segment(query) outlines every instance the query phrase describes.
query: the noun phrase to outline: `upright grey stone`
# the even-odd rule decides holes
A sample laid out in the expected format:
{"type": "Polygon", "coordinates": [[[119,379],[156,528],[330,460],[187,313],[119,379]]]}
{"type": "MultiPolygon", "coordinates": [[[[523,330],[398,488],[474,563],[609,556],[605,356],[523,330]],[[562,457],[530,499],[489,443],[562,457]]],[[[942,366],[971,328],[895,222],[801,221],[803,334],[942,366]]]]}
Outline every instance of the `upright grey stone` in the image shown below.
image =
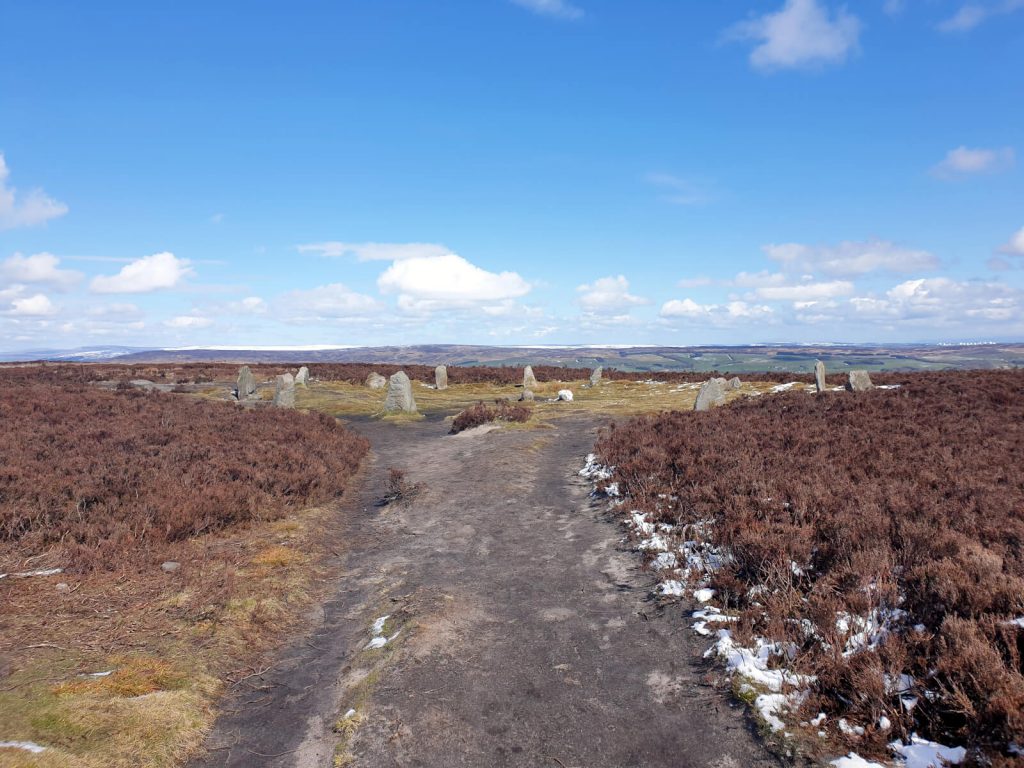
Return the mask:
{"type": "Polygon", "coordinates": [[[599,386],[602,380],[603,368],[602,366],[597,366],[593,371],[590,377],[590,386],[593,387],[599,386]]]}
{"type": "Polygon", "coordinates": [[[863,370],[854,370],[849,372],[846,387],[847,390],[852,392],[861,391],[866,391],[874,388],[867,371],[863,370]]]}
{"type": "Polygon", "coordinates": [[[727,383],[727,390],[736,390],[741,389],[742,383],[738,376],[733,378],[729,379],[727,383]]]}
{"type": "Polygon", "coordinates": [[[819,393],[826,391],[826,371],[824,363],[820,360],[816,360],[814,368],[816,391],[819,393]]]}
{"type": "Polygon", "coordinates": [[[409,413],[417,413],[417,407],[413,396],[411,382],[403,370],[391,375],[388,384],[388,389],[384,409],[388,413],[404,412],[409,413]]]}
{"type": "Polygon", "coordinates": [[[524,368],[523,385],[524,389],[534,389],[538,384],[533,372],[532,366],[528,365],[524,368]]]}
{"type": "Polygon", "coordinates": [[[371,372],[367,377],[365,382],[368,387],[372,389],[383,389],[387,384],[387,379],[381,375],[375,372],[371,372]]]}
{"type": "Polygon", "coordinates": [[[301,386],[305,387],[308,385],[309,377],[309,369],[305,366],[299,367],[299,369],[295,377],[295,384],[301,386]]]}
{"type": "Polygon", "coordinates": [[[256,381],[249,367],[247,366],[242,366],[239,371],[237,380],[236,393],[238,400],[248,399],[254,395],[256,391],[256,381]]]}
{"type": "Polygon", "coordinates": [[[440,365],[435,368],[435,388],[438,390],[444,390],[448,388],[448,379],[447,370],[444,365],[440,365]]]}
{"type": "Polygon", "coordinates": [[[275,382],[275,389],[273,405],[280,408],[295,408],[295,382],[293,377],[289,372],[276,377],[275,382]]]}
{"type": "Polygon", "coordinates": [[[721,405],[725,403],[727,381],[723,378],[713,378],[703,383],[699,391],[694,406],[694,411],[708,411],[711,407],[721,405]]]}

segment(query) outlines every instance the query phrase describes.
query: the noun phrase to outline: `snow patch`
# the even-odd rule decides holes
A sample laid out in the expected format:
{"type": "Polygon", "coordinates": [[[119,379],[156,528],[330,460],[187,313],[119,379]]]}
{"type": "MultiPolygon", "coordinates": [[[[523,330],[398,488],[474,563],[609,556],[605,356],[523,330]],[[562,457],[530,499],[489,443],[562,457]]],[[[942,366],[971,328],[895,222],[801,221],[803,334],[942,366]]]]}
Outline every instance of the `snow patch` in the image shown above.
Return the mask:
{"type": "Polygon", "coordinates": [[[46,747],[40,745],[33,742],[25,741],[0,741],[0,749],[8,748],[13,749],[19,749],[27,751],[36,754],[46,751],[46,747]]]}
{"type": "Polygon", "coordinates": [[[962,747],[948,747],[918,737],[912,733],[910,743],[894,742],[889,745],[891,749],[905,761],[905,768],[943,768],[944,764],[959,765],[966,757],[966,749],[962,747]]]}

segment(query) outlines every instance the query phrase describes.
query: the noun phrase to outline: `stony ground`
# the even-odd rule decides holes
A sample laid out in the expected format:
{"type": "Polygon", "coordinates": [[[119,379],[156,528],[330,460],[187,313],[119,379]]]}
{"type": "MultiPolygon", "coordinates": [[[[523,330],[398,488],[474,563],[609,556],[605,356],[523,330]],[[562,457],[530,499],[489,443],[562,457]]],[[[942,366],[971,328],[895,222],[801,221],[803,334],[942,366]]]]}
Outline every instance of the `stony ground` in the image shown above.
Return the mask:
{"type": "Polygon", "coordinates": [[[716,674],[701,658],[702,644],[687,628],[678,606],[663,610],[648,598],[653,579],[640,570],[637,556],[622,549],[620,530],[588,496],[588,487],[576,474],[594,441],[597,420],[581,413],[557,420],[545,429],[479,429],[451,437],[440,418],[404,424],[359,419],[352,424],[374,443],[368,482],[358,507],[342,511],[354,520],[344,543],[336,594],[311,619],[311,632],[290,645],[270,670],[235,687],[208,743],[208,752],[194,766],[549,766],[567,768],[686,766],[721,768],[775,765],[725,691],[713,686],[716,674]],[[421,490],[411,501],[378,507],[388,467],[402,467],[421,490]],[[393,639],[383,649],[367,649],[375,619],[389,614],[385,634],[393,639]]]}

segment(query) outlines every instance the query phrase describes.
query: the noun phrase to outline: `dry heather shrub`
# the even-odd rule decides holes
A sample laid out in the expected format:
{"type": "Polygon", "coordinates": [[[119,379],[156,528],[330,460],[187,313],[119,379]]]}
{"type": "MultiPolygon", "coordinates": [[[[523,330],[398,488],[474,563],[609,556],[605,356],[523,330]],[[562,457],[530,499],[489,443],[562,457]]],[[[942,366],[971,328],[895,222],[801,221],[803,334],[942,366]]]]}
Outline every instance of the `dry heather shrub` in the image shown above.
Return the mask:
{"type": "Polygon", "coordinates": [[[20,558],[60,546],[74,566],[85,568],[115,568],[165,544],[238,523],[279,518],[290,509],[326,501],[343,493],[369,446],[366,440],[345,430],[327,416],[275,409],[248,411],[227,405],[156,393],[99,391],[74,385],[36,386],[0,389],[0,422],[5,426],[0,441],[0,542],[16,543],[20,558]]]}
{"type": "Polygon", "coordinates": [[[744,612],[737,631],[793,641],[800,650],[794,666],[818,677],[806,707],[867,726],[866,746],[882,747],[886,736],[873,728],[883,713],[903,735],[913,730],[936,739],[969,744],[996,761],[1009,743],[1024,743],[1024,630],[1009,622],[1024,613],[1024,371],[914,374],[900,390],[813,396],[797,393],[743,400],[707,413],[671,413],[637,418],[603,432],[596,450],[630,498],[630,507],[648,510],[660,521],[684,525],[708,520],[711,541],[729,549],[734,558],[714,579],[725,603],[744,612]],[[868,616],[873,611],[896,612],[895,629],[875,651],[842,653],[850,636],[836,627],[837,613],[868,616]],[[908,713],[891,683],[902,673],[914,676],[917,705],[908,713]],[[802,619],[814,623],[819,637],[808,636],[802,619]]]}
{"type": "Polygon", "coordinates": [[[488,423],[500,421],[525,423],[532,417],[532,411],[530,407],[504,400],[496,400],[494,406],[487,406],[482,401],[459,413],[453,421],[450,433],[456,434],[462,431],[488,423]]]}

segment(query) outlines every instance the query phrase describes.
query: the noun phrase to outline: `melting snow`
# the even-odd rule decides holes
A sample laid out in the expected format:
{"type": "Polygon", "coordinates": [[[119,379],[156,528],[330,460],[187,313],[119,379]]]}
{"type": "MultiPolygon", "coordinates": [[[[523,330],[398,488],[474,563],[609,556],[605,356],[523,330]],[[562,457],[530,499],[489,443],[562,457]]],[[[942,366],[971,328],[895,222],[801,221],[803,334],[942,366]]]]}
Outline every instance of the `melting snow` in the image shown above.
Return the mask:
{"type": "Polygon", "coordinates": [[[855,753],[850,752],[847,756],[838,758],[829,762],[830,765],[836,768],[885,768],[885,766],[876,762],[871,762],[864,759],[855,753]]]}
{"type": "Polygon", "coordinates": [[[775,393],[783,392],[788,390],[796,386],[799,386],[800,382],[788,382],[790,383],[781,384],[774,386],[770,389],[770,392],[775,393]]]}
{"type": "Polygon", "coordinates": [[[46,750],[46,748],[33,742],[23,741],[0,741],[0,749],[5,748],[19,749],[34,753],[40,753],[46,750]]]}
{"type": "Polygon", "coordinates": [[[894,742],[889,745],[891,749],[904,759],[906,768],[943,768],[944,762],[953,765],[959,765],[966,757],[966,749],[959,747],[948,747],[911,735],[910,743],[894,742]]]}

